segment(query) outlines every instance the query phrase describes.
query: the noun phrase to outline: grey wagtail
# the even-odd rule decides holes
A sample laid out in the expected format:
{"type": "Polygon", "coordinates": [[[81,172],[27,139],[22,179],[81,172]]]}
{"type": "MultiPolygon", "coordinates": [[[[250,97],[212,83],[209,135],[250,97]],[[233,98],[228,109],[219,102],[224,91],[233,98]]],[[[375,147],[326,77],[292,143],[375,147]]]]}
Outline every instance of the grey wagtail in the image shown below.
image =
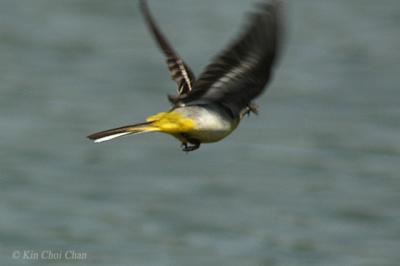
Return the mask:
{"type": "Polygon", "coordinates": [[[252,101],[263,92],[270,79],[281,47],[282,19],[282,3],[278,0],[265,0],[257,6],[257,10],[249,18],[249,23],[241,35],[211,62],[197,80],[190,68],[175,51],[159,28],[150,12],[146,0],[140,0],[140,9],[151,32],[165,56],[171,76],[178,86],[178,95],[167,95],[172,105],[171,110],[148,117],[146,122],[112,129],[92,134],[87,137],[97,143],[128,135],[151,132],[161,132],[171,135],[176,138],[182,143],[183,151],[189,152],[198,149],[202,143],[213,143],[221,140],[230,134],[239,124],[243,117],[251,112],[257,113],[257,109],[252,101]]]}

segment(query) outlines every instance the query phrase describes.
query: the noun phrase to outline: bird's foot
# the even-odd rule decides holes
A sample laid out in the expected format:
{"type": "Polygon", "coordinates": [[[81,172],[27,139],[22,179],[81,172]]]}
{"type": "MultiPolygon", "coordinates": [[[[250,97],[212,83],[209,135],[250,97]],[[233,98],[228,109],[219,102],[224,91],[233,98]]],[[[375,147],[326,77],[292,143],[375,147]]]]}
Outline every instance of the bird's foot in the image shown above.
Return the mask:
{"type": "Polygon", "coordinates": [[[258,115],[259,114],[258,107],[255,103],[251,103],[243,110],[243,114],[242,117],[247,116],[245,115],[250,116],[251,112],[252,113],[256,115],[258,115]]]}
{"type": "Polygon", "coordinates": [[[200,146],[200,142],[195,142],[197,143],[191,143],[194,145],[188,145],[188,143],[182,143],[182,151],[186,152],[186,153],[199,149],[200,146]]]}
{"type": "Polygon", "coordinates": [[[247,106],[248,110],[248,113],[246,114],[250,115],[250,113],[252,113],[256,115],[260,114],[259,113],[258,107],[257,104],[253,103],[250,103],[248,107],[247,106]]]}

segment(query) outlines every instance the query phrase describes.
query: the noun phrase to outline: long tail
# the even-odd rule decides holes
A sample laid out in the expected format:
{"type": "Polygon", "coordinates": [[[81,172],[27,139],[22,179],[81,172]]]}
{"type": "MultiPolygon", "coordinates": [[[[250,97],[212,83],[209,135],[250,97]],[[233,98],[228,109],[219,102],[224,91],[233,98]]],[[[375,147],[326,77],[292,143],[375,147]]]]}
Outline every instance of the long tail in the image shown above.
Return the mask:
{"type": "Polygon", "coordinates": [[[152,122],[147,122],[143,123],[137,124],[112,129],[95,133],[88,136],[86,137],[92,140],[96,143],[98,143],[110,140],[119,137],[132,134],[137,134],[149,132],[159,131],[156,127],[152,126],[152,122]]]}

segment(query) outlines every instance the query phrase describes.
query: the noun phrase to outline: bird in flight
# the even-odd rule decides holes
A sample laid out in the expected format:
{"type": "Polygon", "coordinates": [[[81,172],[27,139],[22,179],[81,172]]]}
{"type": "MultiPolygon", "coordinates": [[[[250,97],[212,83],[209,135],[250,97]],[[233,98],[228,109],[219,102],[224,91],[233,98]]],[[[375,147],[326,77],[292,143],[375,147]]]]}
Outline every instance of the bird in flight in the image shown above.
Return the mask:
{"type": "Polygon", "coordinates": [[[242,34],[214,59],[197,79],[189,67],[178,54],[161,31],[154,19],[145,0],[140,0],[140,8],[149,29],[166,58],[167,65],[172,78],[177,83],[177,95],[167,95],[172,106],[170,110],[148,117],[146,122],[121,127],[95,133],[87,137],[97,143],[106,141],[123,136],[151,132],[159,132],[171,135],[181,141],[183,151],[188,152],[198,149],[202,143],[213,143],[221,140],[235,130],[244,116],[253,113],[258,113],[253,100],[262,93],[269,82],[280,51],[282,35],[282,3],[278,0],[264,0],[257,6],[257,10],[249,16],[249,22],[242,34]]]}

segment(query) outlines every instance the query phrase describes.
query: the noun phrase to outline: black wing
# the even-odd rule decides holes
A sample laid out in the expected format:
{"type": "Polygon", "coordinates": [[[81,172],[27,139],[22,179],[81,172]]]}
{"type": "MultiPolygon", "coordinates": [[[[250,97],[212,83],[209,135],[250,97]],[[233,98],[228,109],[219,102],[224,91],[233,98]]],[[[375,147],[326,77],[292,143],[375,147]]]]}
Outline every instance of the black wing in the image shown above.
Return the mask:
{"type": "Polygon", "coordinates": [[[192,91],[188,95],[180,97],[179,101],[184,104],[188,104],[202,102],[213,102],[218,103],[227,108],[234,114],[238,114],[242,110],[248,106],[253,99],[261,94],[270,79],[273,66],[276,60],[280,49],[281,41],[281,2],[277,0],[273,0],[259,5],[258,10],[250,18],[250,22],[247,28],[237,40],[231,44],[229,48],[216,57],[212,63],[207,67],[200,77],[195,83],[192,91]]]}
{"type": "Polygon", "coordinates": [[[178,92],[180,95],[184,95],[190,92],[192,88],[195,78],[192,72],[189,68],[175,51],[170,44],[166,38],[160,30],[151,14],[147,4],[147,0],[140,0],[140,7],[145,19],[148,26],[157,42],[157,43],[167,58],[167,63],[172,79],[177,83],[178,87],[178,92]]]}

